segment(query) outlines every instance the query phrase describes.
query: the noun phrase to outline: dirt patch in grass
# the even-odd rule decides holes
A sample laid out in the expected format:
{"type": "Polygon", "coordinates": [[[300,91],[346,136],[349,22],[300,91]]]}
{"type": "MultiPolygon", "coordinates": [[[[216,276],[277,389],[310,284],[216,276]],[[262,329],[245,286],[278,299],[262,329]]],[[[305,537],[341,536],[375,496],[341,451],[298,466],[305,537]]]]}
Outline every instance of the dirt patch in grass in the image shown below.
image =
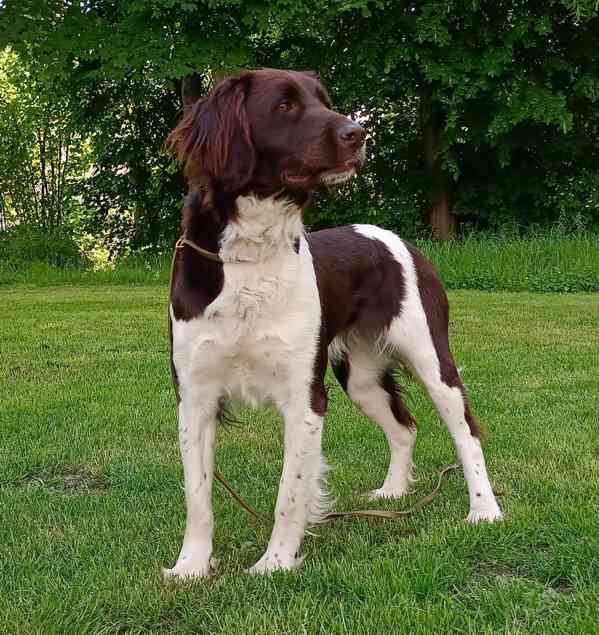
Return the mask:
{"type": "Polygon", "coordinates": [[[18,488],[42,488],[53,493],[101,493],[109,488],[109,483],[105,476],[94,474],[84,469],[61,466],[56,466],[30,472],[13,480],[0,483],[0,486],[18,488]]]}
{"type": "MultiPolygon", "coordinates": [[[[480,565],[474,577],[480,582],[484,582],[485,580],[493,585],[502,586],[509,586],[515,584],[532,584],[544,586],[543,596],[547,599],[555,599],[560,596],[571,595],[574,590],[569,581],[563,578],[546,579],[533,575],[524,567],[516,567],[502,566],[498,564],[487,565],[480,565]]],[[[544,551],[542,547],[538,551],[544,551]]]]}

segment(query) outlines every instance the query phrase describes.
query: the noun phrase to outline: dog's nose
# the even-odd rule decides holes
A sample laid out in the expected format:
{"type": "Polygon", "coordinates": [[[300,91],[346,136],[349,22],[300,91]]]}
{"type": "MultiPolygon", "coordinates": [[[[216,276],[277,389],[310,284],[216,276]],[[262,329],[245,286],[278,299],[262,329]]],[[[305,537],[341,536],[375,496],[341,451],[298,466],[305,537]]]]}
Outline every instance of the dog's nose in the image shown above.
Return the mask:
{"type": "Polygon", "coordinates": [[[346,123],[342,124],[337,130],[337,136],[339,141],[342,145],[354,148],[359,148],[364,142],[366,132],[362,126],[355,122],[348,119],[346,123]]]}

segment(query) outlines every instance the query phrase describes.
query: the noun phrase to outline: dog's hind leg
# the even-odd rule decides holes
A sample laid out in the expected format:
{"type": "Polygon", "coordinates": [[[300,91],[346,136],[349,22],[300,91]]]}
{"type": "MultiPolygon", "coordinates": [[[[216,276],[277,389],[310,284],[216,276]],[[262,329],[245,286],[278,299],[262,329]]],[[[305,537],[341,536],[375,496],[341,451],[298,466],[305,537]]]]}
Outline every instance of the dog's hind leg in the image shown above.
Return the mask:
{"type": "Polygon", "coordinates": [[[416,435],[415,421],[401,398],[398,386],[386,361],[364,342],[362,346],[354,348],[333,359],[332,368],[339,382],[352,401],[358,405],[365,415],[381,427],[387,439],[390,450],[390,460],[386,476],[381,487],[370,492],[370,498],[399,498],[408,492],[411,478],[412,464],[412,453],[416,435]]]}
{"type": "Polygon", "coordinates": [[[437,365],[432,361],[433,357],[422,351],[412,351],[407,360],[427,390],[441,418],[447,426],[452,437],[461,463],[468,488],[470,503],[470,510],[467,520],[471,522],[500,520],[502,513],[497,503],[490,484],[480,441],[478,437],[478,428],[470,411],[461,380],[452,385],[445,382],[440,376],[437,365]]]}
{"type": "Polygon", "coordinates": [[[449,311],[447,298],[441,282],[433,266],[415,249],[390,232],[377,228],[365,226],[358,230],[366,236],[384,242],[396,261],[402,265],[403,283],[400,288],[389,288],[385,291],[390,294],[399,294],[399,310],[379,338],[383,351],[405,365],[425,386],[440,416],[447,426],[454,441],[468,487],[470,502],[469,522],[476,522],[482,520],[495,521],[503,517],[491,488],[479,439],[478,427],[469,409],[464,388],[449,347],[448,334],[449,311]]]}
{"type": "Polygon", "coordinates": [[[448,305],[446,295],[433,267],[413,249],[412,254],[416,270],[407,271],[406,299],[402,313],[392,321],[387,334],[386,350],[392,350],[410,369],[425,387],[441,418],[447,426],[452,437],[461,463],[468,488],[470,503],[468,522],[500,520],[503,516],[491,488],[479,437],[479,429],[471,413],[462,381],[450,350],[448,336],[448,305]]]}

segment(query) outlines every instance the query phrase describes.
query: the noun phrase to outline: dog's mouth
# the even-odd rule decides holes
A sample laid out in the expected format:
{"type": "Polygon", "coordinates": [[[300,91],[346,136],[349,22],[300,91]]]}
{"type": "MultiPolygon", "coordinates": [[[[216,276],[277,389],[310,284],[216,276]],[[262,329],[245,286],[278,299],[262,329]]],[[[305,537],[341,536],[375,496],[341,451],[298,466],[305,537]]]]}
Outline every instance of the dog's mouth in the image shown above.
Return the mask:
{"type": "Polygon", "coordinates": [[[357,167],[356,162],[352,161],[344,163],[344,164],[333,169],[322,172],[318,175],[319,182],[329,185],[333,185],[342,183],[348,180],[356,174],[357,167]]]}
{"type": "Polygon", "coordinates": [[[355,161],[348,161],[333,168],[309,174],[304,174],[287,171],[283,172],[282,177],[283,181],[293,187],[304,187],[321,183],[329,185],[342,183],[346,181],[356,174],[357,165],[355,161]]]}
{"type": "Polygon", "coordinates": [[[348,161],[334,168],[310,174],[301,174],[289,172],[284,172],[282,177],[285,182],[292,186],[298,187],[312,185],[319,183],[330,184],[342,183],[352,177],[356,172],[356,166],[354,161],[348,161]]]}
{"type": "Polygon", "coordinates": [[[362,151],[358,156],[342,163],[332,168],[309,173],[286,171],[282,173],[282,180],[292,187],[304,187],[316,185],[320,183],[328,185],[333,185],[342,183],[353,177],[364,162],[364,154],[362,151]]]}

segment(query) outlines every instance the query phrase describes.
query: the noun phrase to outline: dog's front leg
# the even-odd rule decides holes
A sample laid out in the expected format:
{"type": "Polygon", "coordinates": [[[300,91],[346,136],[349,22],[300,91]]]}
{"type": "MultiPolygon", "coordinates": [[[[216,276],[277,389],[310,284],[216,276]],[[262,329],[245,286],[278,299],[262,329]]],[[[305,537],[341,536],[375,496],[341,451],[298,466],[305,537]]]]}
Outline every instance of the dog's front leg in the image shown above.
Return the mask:
{"type": "Polygon", "coordinates": [[[325,465],[321,457],[321,442],[323,418],[312,411],[309,406],[298,407],[294,406],[284,413],[284,462],[275,511],[274,526],[267,549],[261,559],[250,569],[250,573],[266,573],[281,569],[291,569],[300,565],[302,561],[298,554],[308,523],[317,521],[325,510],[326,497],[322,489],[325,465]]]}
{"type": "Polygon", "coordinates": [[[216,416],[218,401],[216,395],[210,395],[193,388],[182,392],[178,410],[180,450],[184,468],[185,497],[187,513],[184,540],[176,565],[171,569],[163,569],[164,578],[191,578],[208,576],[211,571],[210,561],[212,553],[213,525],[213,515],[211,503],[214,463],[216,416]]]}

